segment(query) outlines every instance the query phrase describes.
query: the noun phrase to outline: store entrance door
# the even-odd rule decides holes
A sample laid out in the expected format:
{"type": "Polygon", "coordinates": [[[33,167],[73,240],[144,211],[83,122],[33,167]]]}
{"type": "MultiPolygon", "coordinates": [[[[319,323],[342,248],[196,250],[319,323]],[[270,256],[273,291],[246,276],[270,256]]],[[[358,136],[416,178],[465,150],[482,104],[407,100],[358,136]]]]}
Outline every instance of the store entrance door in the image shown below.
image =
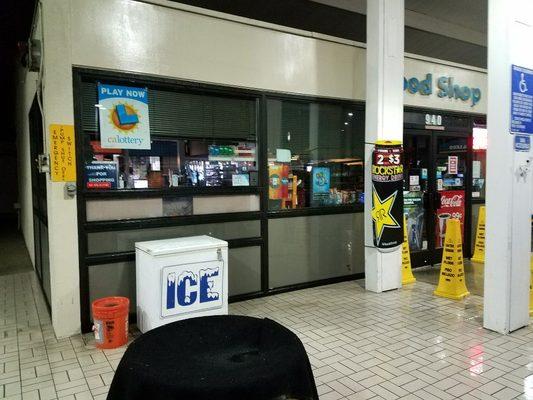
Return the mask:
{"type": "Polygon", "coordinates": [[[446,133],[441,131],[421,130],[409,130],[404,133],[404,210],[407,216],[407,226],[412,266],[417,267],[441,263],[443,244],[447,221],[452,218],[460,219],[463,232],[464,254],[469,254],[469,231],[465,232],[465,226],[469,226],[470,217],[469,194],[471,187],[471,160],[469,148],[469,135],[465,133],[446,133]]]}

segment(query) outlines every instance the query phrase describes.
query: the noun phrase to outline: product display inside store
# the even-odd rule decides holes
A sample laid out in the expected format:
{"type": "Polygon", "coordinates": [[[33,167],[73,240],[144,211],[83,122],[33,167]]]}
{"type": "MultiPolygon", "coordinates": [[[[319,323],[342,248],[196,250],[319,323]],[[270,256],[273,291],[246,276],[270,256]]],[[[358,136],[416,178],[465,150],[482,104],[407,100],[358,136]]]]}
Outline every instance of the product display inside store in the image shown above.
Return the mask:
{"type": "Polygon", "coordinates": [[[268,100],[268,163],[269,185],[269,206],[270,210],[362,204],[364,187],[363,178],[364,167],[362,141],[357,138],[364,133],[364,114],[360,111],[344,105],[274,100],[268,100]]]}
{"type": "Polygon", "coordinates": [[[103,149],[98,140],[91,140],[92,159],[86,163],[86,188],[91,189],[159,189],[171,187],[208,187],[257,186],[258,177],[256,155],[256,146],[254,142],[198,140],[184,139],[153,139],[151,150],[103,149]]]}

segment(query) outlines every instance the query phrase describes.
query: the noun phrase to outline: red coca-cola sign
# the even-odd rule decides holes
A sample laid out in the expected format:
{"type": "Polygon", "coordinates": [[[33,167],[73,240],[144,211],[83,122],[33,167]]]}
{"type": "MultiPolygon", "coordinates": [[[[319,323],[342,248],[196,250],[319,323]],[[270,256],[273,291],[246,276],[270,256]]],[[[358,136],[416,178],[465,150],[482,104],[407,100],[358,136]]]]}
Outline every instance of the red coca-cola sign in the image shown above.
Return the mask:
{"type": "Polygon", "coordinates": [[[464,192],[461,192],[461,194],[454,194],[450,196],[448,192],[442,192],[441,201],[441,207],[464,207],[463,203],[464,199],[464,192]]]}
{"type": "Polygon", "coordinates": [[[464,226],[465,204],[465,192],[462,190],[452,190],[450,191],[443,191],[439,192],[440,196],[440,208],[436,210],[435,233],[435,239],[436,247],[442,247],[444,243],[444,237],[445,239],[447,221],[452,218],[460,220],[461,224],[461,229],[464,241],[464,226]]]}

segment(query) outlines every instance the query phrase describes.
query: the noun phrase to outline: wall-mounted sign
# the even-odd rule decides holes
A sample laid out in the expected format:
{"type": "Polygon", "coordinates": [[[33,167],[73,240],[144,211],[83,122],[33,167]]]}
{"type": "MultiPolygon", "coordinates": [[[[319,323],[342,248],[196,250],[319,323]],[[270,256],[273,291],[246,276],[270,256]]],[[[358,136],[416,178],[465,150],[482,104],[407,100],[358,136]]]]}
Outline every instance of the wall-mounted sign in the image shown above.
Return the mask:
{"type": "Polygon", "coordinates": [[[458,174],[458,156],[448,156],[448,174],[458,174]]]}
{"type": "Polygon", "coordinates": [[[529,152],[531,147],[530,137],[529,136],[521,135],[515,135],[514,138],[514,147],[515,151],[520,152],[529,152]]]}
{"type": "Polygon", "coordinates": [[[439,98],[446,98],[459,100],[469,103],[472,108],[481,100],[481,89],[476,87],[471,87],[455,83],[454,78],[450,76],[443,76],[436,78],[434,82],[432,73],[428,73],[425,77],[420,79],[416,77],[406,78],[404,76],[404,91],[413,94],[419,94],[425,96],[431,96],[434,92],[433,88],[434,84],[438,88],[436,93],[439,98]]]}
{"type": "Polygon", "coordinates": [[[148,101],[148,92],[146,88],[129,87],[123,86],[109,85],[98,83],[98,101],[101,143],[101,148],[134,149],[151,149],[148,101]]]}
{"type": "Polygon", "coordinates": [[[442,124],[442,117],[441,115],[431,114],[425,114],[425,123],[426,125],[437,126],[441,126],[442,124]]]}
{"type": "Polygon", "coordinates": [[[511,133],[524,133],[533,134],[533,70],[513,65],[512,68],[512,82],[511,105],[511,133]]]}
{"type": "Polygon", "coordinates": [[[116,162],[112,161],[93,161],[85,166],[86,187],[89,189],[117,189],[118,173],[118,166],[116,162]]]}
{"type": "Polygon", "coordinates": [[[374,244],[378,249],[392,249],[402,244],[403,240],[403,178],[402,147],[400,142],[384,141],[380,141],[376,143],[372,158],[372,212],[371,212],[373,224],[374,244]]]}
{"type": "Polygon", "coordinates": [[[76,182],[76,167],[75,144],[74,126],[70,125],[51,124],[50,127],[50,169],[52,181],[59,182],[76,182]]]}

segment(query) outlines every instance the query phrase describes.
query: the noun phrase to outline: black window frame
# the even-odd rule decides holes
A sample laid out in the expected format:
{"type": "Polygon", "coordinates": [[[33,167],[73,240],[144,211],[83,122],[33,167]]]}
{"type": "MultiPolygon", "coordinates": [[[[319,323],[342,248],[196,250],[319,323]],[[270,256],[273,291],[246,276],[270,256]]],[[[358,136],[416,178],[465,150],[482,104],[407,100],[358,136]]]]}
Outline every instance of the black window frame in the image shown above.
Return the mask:
{"type": "MultiPolygon", "coordinates": [[[[228,240],[229,248],[261,246],[261,291],[231,296],[230,302],[269,295],[302,288],[362,278],[363,274],[349,275],[282,287],[270,288],[268,284],[268,220],[272,218],[285,218],[318,215],[363,213],[365,208],[362,204],[315,207],[287,210],[268,211],[268,177],[266,109],[268,99],[324,103],[347,106],[364,112],[365,107],[364,102],[341,99],[312,96],[287,94],[261,90],[246,89],[125,72],[118,72],[81,67],[73,67],[73,80],[74,114],[76,138],[78,230],[80,287],[80,306],[82,333],[91,331],[89,292],[89,267],[97,265],[135,260],[135,251],[90,255],[88,251],[87,233],[94,232],[203,224],[221,222],[259,220],[261,228],[261,237],[228,240]],[[82,82],[87,81],[104,81],[110,84],[143,86],[144,87],[248,99],[256,99],[256,145],[259,182],[257,187],[188,187],[153,189],[87,190],[84,184],[84,148],[83,141],[77,139],[83,134],[82,123],[82,82]],[[244,194],[259,195],[260,211],[219,214],[193,215],[178,217],[166,217],[86,222],[86,201],[93,199],[124,199],[156,197],[238,195],[244,194]]],[[[135,321],[134,313],[130,320],[135,321]]]]}

